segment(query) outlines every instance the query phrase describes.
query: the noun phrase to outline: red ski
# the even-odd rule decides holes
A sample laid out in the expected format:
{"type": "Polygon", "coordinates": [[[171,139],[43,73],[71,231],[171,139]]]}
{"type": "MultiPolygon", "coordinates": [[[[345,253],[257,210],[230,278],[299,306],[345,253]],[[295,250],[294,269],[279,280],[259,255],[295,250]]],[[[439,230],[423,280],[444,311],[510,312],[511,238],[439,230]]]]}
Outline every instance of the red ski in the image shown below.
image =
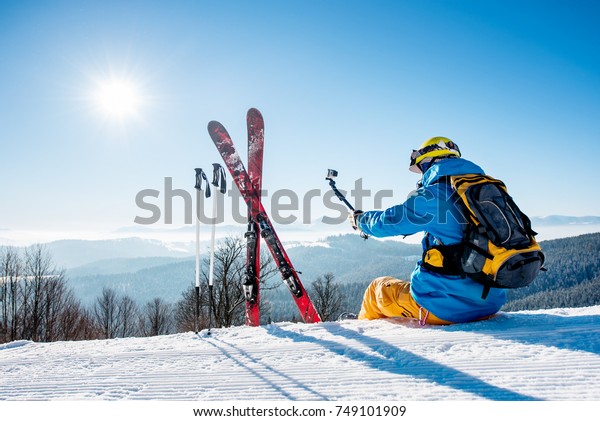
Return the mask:
{"type": "Polygon", "coordinates": [[[259,231],[272,255],[286,285],[290,291],[304,322],[309,323],[320,322],[320,317],[302,284],[299,277],[281,243],[261,202],[260,191],[255,188],[253,180],[247,172],[241,159],[235,148],[232,140],[225,128],[219,122],[211,121],[208,126],[208,130],[211,137],[221,155],[249,209],[249,216],[259,229],[253,232],[259,231]]]}
{"type": "MultiPolygon", "coordinates": [[[[260,242],[258,236],[260,232],[258,221],[255,220],[253,216],[255,209],[259,209],[260,200],[252,199],[248,207],[248,229],[245,235],[247,244],[246,277],[244,284],[244,291],[246,302],[246,324],[249,326],[256,326],[260,325],[260,312],[259,308],[260,300],[260,242]]],[[[262,186],[262,175],[264,140],[264,122],[261,114],[257,109],[253,108],[247,112],[248,153],[248,175],[254,190],[260,194],[262,186]]]]}

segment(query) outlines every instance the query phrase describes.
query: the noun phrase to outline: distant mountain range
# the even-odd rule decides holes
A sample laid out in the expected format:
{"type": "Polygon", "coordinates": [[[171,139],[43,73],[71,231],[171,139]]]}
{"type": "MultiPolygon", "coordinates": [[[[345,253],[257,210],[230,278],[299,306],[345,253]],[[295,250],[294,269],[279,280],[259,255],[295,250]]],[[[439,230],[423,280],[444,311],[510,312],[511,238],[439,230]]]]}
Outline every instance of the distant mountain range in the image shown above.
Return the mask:
{"type": "Polygon", "coordinates": [[[552,216],[540,217],[532,217],[531,219],[533,227],[550,226],[578,225],[600,225],[600,216],[588,216],[578,217],[572,216],[550,215],[552,216]]]}
{"type": "MultiPolygon", "coordinates": [[[[301,272],[301,278],[306,287],[326,272],[333,272],[341,283],[352,283],[370,280],[382,273],[400,277],[407,277],[414,267],[415,262],[421,255],[420,246],[397,241],[363,240],[355,234],[330,237],[320,243],[307,245],[296,244],[287,250],[297,270],[301,272]]],[[[141,302],[146,302],[155,297],[161,297],[168,301],[174,302],[180,299],[182,292],[194,283],[195,257],[173,255],[158,257],[106,258],[67,269],[67,276],[70,283],[77,295],[86,303],[92,302],[101,292],[103,287],[108,286],[123,294],[127,294],[141,302]]],[[[204,254],[202,272],[206,273],[207,269],[206,254],[204,254]]],[[[81,252],[83,247],[90,244],[81,243],[79,247],[81,252]]],[[[49,247],[49,251],[56,250],[62,250],[58,248],[49,247]]],[[[102,248],[97,247],[92,251],[97,252],[102,248]]],[[[145,251],[152,251],[151,247],[145,251]]]]}
{"type": "MultiPolygon", "coordinates": [[[[542,217],[538,216],[531,217],[532,224],[535,226],[552,226],[575,225],[600,225],[600,216],[578,216],[551,215],[542,217]]],[[[338,232],[342,232],[346,226],[345,223],[337,225],[324,224],[321,217],[317,219],[312,220],[310,224],[304,224],[298,223],[281,225],[275,224],[278,231],[283,232],[306,231],[331,233],[333,231],[338,232]]],[[[195,229],[195,225],[189,225],[173,227],[166,227],[158,228],[151,226],[144,226],[137,225],[133,226],[121,227],[114,232],[134,235],[138,234],[159,233],[193,233],[195,229]]],[[[246,229],[244,225],[219,224],[218,227],[220,232],[235,232],[246,229]]]]}
{"type": "MultiPolygon", "coordinates": [[[[139,226],[132,226],[117,230],[120,235],[132,234],[130,238],[120,238],[101,240],[87,240],[75,239],[54,241],[44,244],[52,255],[57,266],[71,269],[90,264],[88,274],[97,269],[99,274],[105,274],[105,270],[94,262],[112,260],[111,264],[102,266],[117,268],[117,259],[171,258],[175,259],[189,257],[195,255],[194,226],[189,226],[170,228],[159,228],[139,226]],[[179,235],[172,237],[168,235],[161,237],[165,233],[178,233],[179,235]]],[[[557,215],[542,217],[531,217],[533,228],[540,233],[538,240],[562,238],[594,232],[600,232],[600,216],[586,216],[582,217],[557,215]]],[[[303,246],[318,246],[323,243],[323,239],[352,231],[343,225],[335,226],[322,224],[319,219],[310,225],[284,225],[276,227],[282,240],[288,247],[303,246]]],[[[219,225],[217,232],[218,237],[229,235],[242,235],[246,228],[241,225],[219,225]]],[[[0,245],[15,243],[8,238],[17,235],[10,230],[3,227],[0,231],[0,245]]],[[[201,250],[203,254],[208,251],[208,226],[203,226],[201,250]]],[[[407,243],[418,244],[421,236],[416,235],[406,238],[407,243]]],[[[131,267],[140,269],[143,265],[139,261],[131,267]]],[[[125,261],[121,260],[121,267],[125,269],[125,261]]]]}
{"type": "Polygon", "coordinates": [[[155,240],[136,238],[126,238],[124,239],[98,240],[91,241],[89,240],[61,240],[45,244],[46,248],[52,255],[58,266],[69,268],[85,265],[104,260],[113,259],[127,259],[163,257],[179,258],[189,256],[191,252],[185,248],[178,248],[174,245],[155,240]]]}

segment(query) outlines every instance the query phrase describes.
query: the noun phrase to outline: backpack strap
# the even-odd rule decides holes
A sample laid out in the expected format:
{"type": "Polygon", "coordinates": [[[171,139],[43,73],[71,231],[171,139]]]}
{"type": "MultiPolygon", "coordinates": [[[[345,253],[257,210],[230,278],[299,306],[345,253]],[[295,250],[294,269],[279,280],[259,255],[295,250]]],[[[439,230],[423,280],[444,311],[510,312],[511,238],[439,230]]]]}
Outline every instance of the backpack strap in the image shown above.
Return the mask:
{"type": "Polygon", "coordinates": [[[451,176],[440,176],[438,179],[429,184],[429,186],[442,183],[446,184],[451,185],[451,176]]]}
{"type": "Polygon", "coordinates": [[[422,255],[422,266],[426,269],[430,271],[444,275],[465,277],[465,273],[462,269],[461,258],[464,248],[464,242],[450,245],[439,244],[431,245],[427,239],[426,244],[427,246],[422,255]]]}
{"type": "Polygon", "coordinates": [[[493,285],[493,281],[489,277],[484,274],[480,273],[475,273],[477,274],[469,274],[469,278],[482,285],[483,289],[481,298],[484,300],[486,299],[493,285]]]}

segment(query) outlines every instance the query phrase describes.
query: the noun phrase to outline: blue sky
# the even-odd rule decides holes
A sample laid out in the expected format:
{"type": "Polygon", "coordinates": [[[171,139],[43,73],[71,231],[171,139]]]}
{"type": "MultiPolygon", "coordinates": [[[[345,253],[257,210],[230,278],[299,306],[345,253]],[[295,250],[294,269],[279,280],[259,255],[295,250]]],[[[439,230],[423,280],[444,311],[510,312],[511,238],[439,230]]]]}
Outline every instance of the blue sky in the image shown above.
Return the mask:
{"type": "MultiPolygon", "coordinates": [[[[0,198],[0,230],[105,231],[132,225],[135,216],[148,216],[135,205],[135,194],[144,189],[163,189],[165,177],[172,177],[174,187],[193,191],[193,168],[221,161],[205,129],[209,120],[221,120],[243,150],[245,145],[245,112],[250,107],[260,108],[266,120],[264,188],[271,192],[284,188],[294,190],[300,198],[311,189],[328,190],[324,178],[327,167],[340,170],[339,187],[352,187],[361,176],[366,189],[394,191],[394,198],[383,203],[388,207],[402,200],[419,179],[407,170],[410,151],[432,135],[450,136],[460,146],[464,157],[480,164],[489,174],[504,180],[522,209],[530,215],[600,215],[600,202],[596,180],[600,126],[600,5],[591,1],[163,1],[0,1],[0,198]],[[92,95],[99,84],[113,77],[128,81],[139,93],[139,108],[128,118],[113,118],[102,113],[92,95]]],[[[315,203],[314,217],[328,213],[315,203]]],[[[175,216],[174,224],[183,223],[183,216],[175,216]]]]}

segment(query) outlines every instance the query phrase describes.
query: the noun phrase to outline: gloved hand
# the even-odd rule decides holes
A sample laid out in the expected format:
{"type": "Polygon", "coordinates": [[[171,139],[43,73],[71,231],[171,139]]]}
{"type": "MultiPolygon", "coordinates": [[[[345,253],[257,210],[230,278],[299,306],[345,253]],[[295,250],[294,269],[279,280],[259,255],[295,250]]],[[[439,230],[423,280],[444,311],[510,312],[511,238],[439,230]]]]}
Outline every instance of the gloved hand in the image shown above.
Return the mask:
{"type": "Polygon", "coordinates": [[[357,221],[359,217],[359,216],[364,212],[360,210],[356,210],[354,211],[350,211],[348,215],[348,219],[353,229],[355,230],[359,229],[357,221]]]}
{"type": "Polygon", "coordinates": [[[361,210],[357,210],[349,212],[348,219],[353,229],[358,231],[360,235],[362,238],[366,239],[369,237],[359,228],[358,224],[358,220],[363,213],[363,211],[361,210]]]}

